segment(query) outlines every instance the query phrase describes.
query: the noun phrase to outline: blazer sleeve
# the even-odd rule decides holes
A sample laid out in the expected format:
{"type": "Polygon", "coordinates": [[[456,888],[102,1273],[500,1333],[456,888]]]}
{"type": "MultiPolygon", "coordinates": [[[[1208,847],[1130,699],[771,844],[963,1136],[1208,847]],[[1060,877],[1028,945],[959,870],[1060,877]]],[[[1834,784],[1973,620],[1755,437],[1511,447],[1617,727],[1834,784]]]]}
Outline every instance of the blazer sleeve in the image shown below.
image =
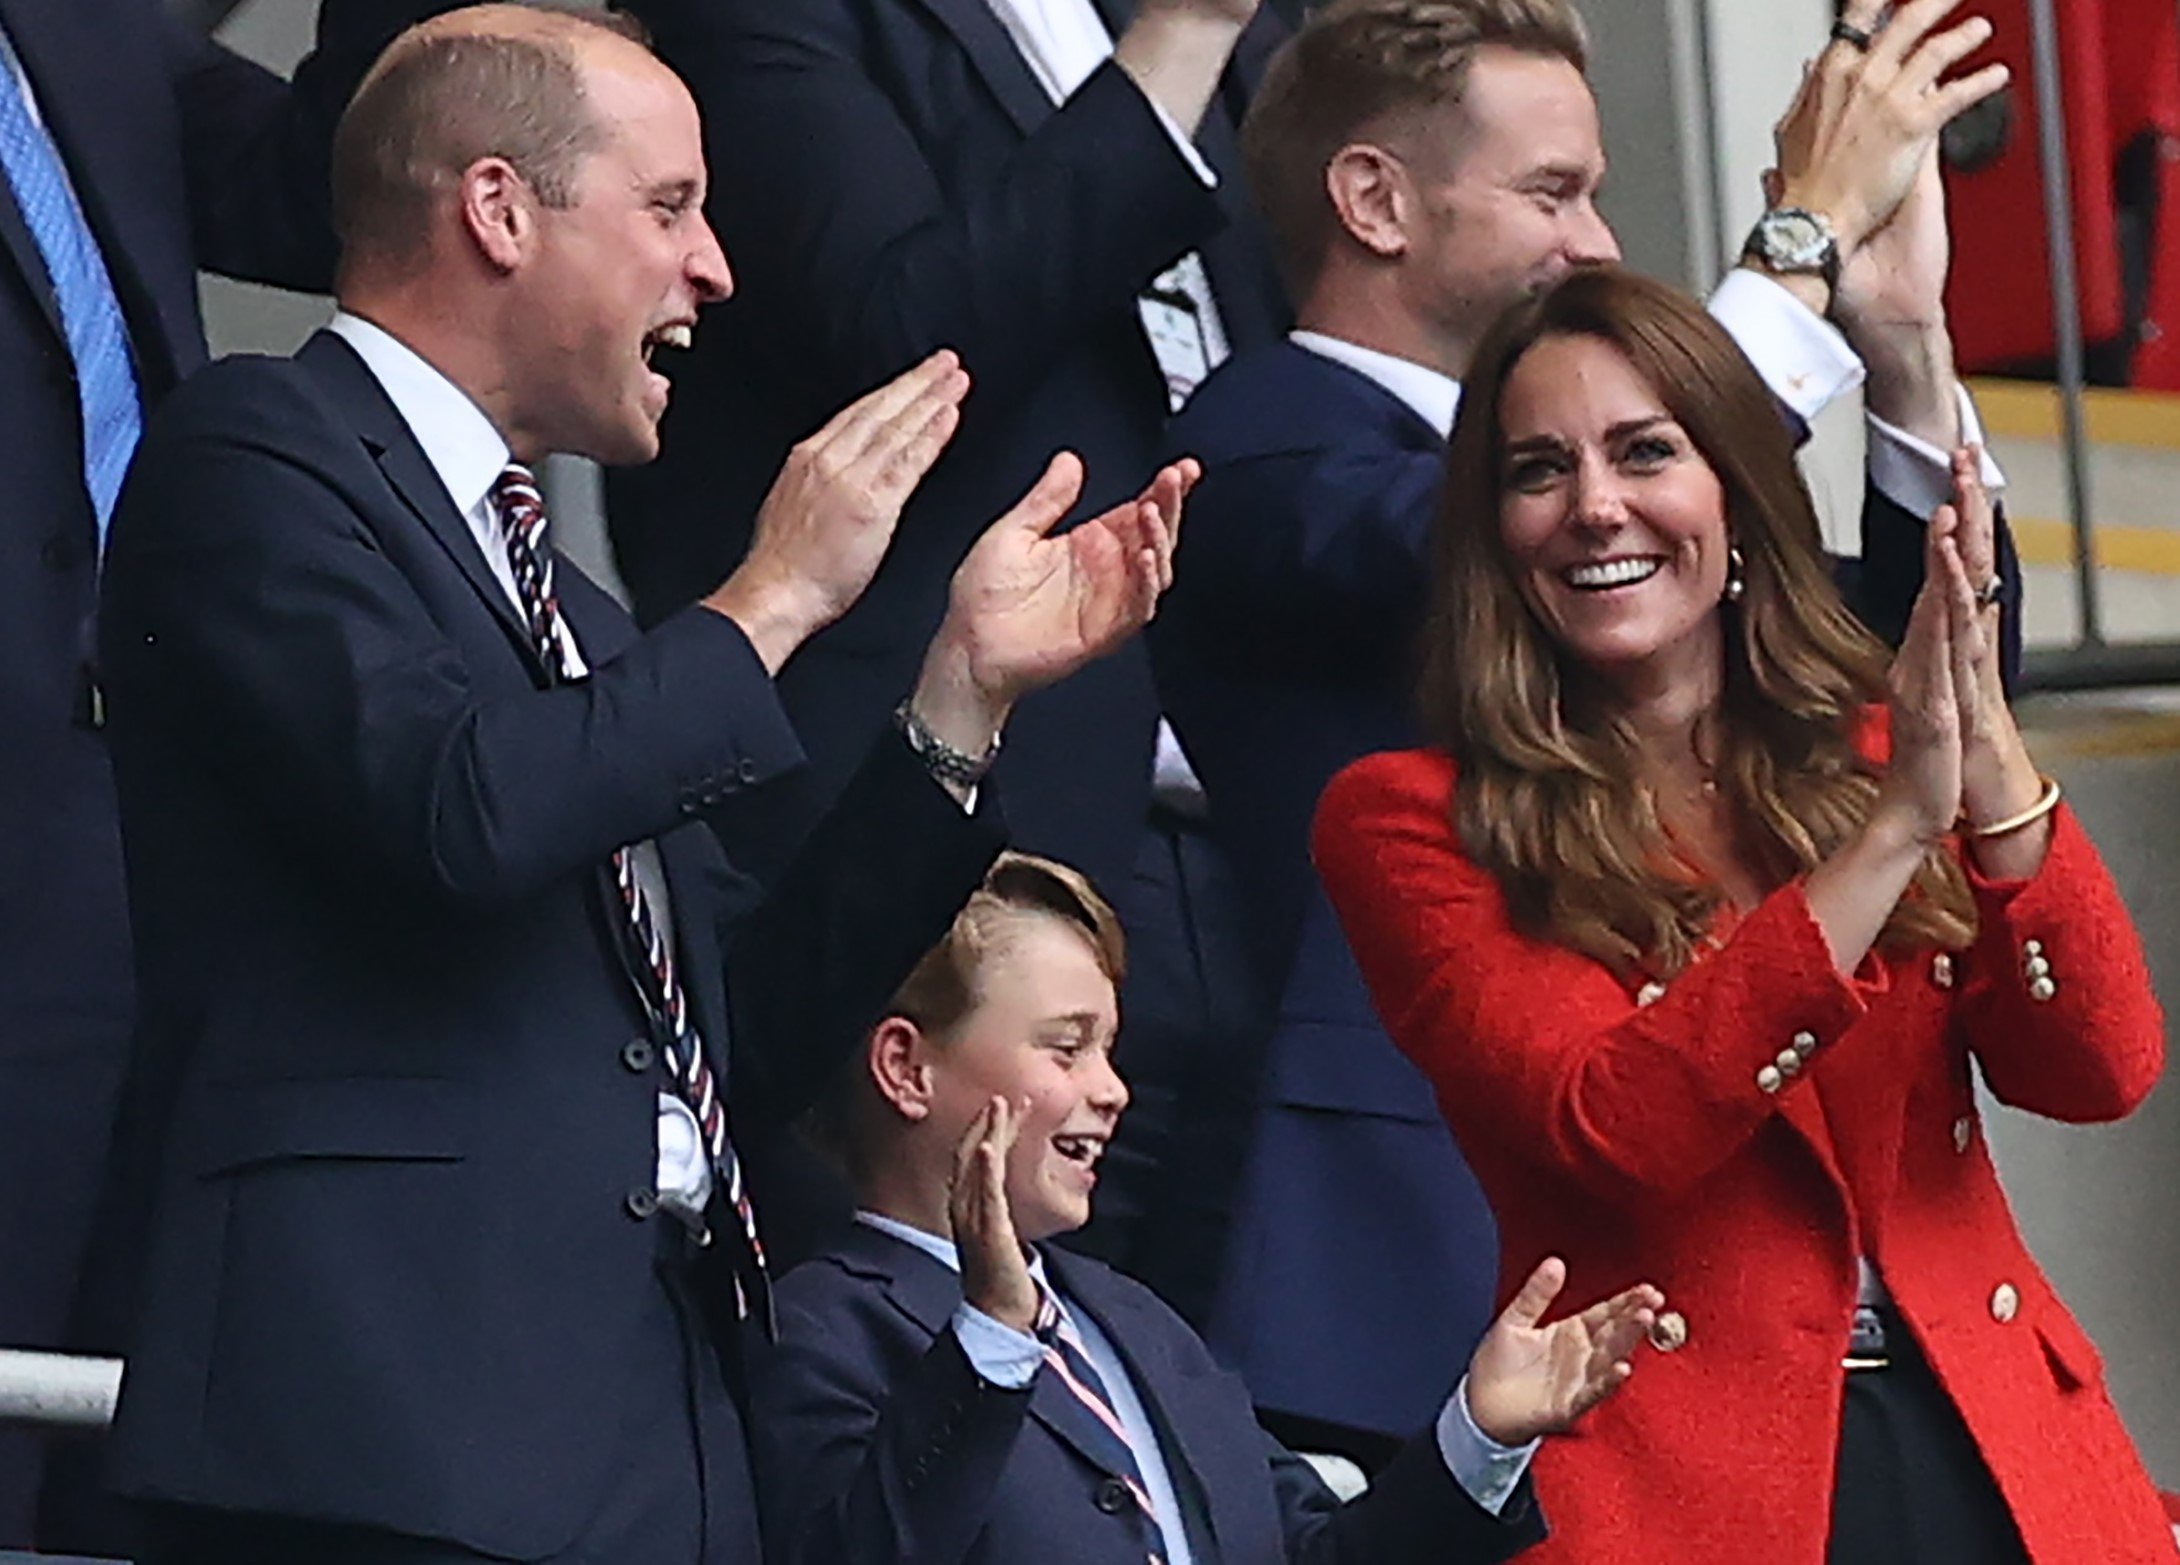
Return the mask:
{"type": "Polygon", "coordinates": [[[140,453],[114,527],[101,620],[102,661],[119,745],[137,724],[186,724],[188,744],[229,747],[255,794],[236,803],[286,821],[366,879],[398,882],[426,900],[488,904],[521,899],[563,876],[591,871],[617,848],[697,818],[725,792],[799,766],[802,756],[762,664],[732,621],[698,607],[665,622],[575,684],[549,690],[487,691],[348,496],[309,455],[294,403],[307,398],[299,384],[229,360],[184,389],[191,413],[156,423],[140,453]]]}
{"type": "Polygon", "coordinates": [[[1343,1505],[1326,1487],[1309,1464],[1271,1440],[1274,1485],[1287,1536],[1289,1565],[1492,1565],[1515,1556],[1548,1534],[1527,1473],[1497,1516],[1481,1508],[1454,1480],[1431,1435],[1411,1441],[1358,1498],[1343,1505]]]}
{"type": "Polygon", "coordinates": [[[726,950],[736,1046],[734,1082],[737,1112],[785,1123],[816,1100],[922,956],[939,942],[1005,843],[1005,830],[992,783],[986,783],[973,816],[935,781],[889,727],[874,744],[859,770],[749,916],[728,914],[720,937],[726,950]]]}
{"type": "Polygon", "coordinates": [[[1839,975],[1799,882],[1787,885],[1750,911],[1720,948],[1689,966],[1652,1005],[1641,1006],[1600,963],[1513,929],[1495,881],[1461,854],[1449,817],[1451,763],[1421,751],[1366,758],[1334,778],[1320,802],[1313,837],[1314,858],[1388,1032],[1436,1086],[1450,1116],[1489,1115],[1491,1139],[1598,1196],[1615,1199],[1680,1195],[1731,1158],[1824,1068],[1829,1050],[1888,986],[1883,967],[1872,962],[1853,978],[1839,975]],[[1758,1074],[1802,1035],[1813,1041],[1809,1067],[1775,1093],[1762,1090],[1758,1074]]]}
{"type": "Polygon", "coordinates": [[[782,1302],[779,1341],[762,1355],[753,1378],[753,1433],[770,1559],[796,1565],[954,1565],[971,1557],[1031,1402],[1031,1390],[994,1387],[979,1380],[952,1330],[940,1331],[904,1376],[889,1377],[886,1336],[906,1327],[873,1318],[891,1306],[876,1298],[838,1297],[827,1287],[812,1300],[782,1302]]]}
{"type": "MultiPolygon", "coordinates": [[[[1192,636],[1202,634],[1206,654],[1256,670],[1350,664],[1360,659],[1403,666],[1423,611],[1423,562],[1442,477],[1443,457],[1374,442],[1354,448],[1308,447],[1252,456],[1210,467],[1190,497],[1181,561],[1192,636]]],[[[1175,449],[1186,449],[1186,425],[1176,428],[1175,449]]]]}
{"type": "Polygon", "coordinates": [[[450,7],[454,0],[323,0],[312,53],[298,67],[291,83],[206,38],[165,4],[154,5],[181,122],[181,150],[197,264],[230,276],[307,291],[330,291],[336,251],[330,207],[329,168],[333,132],[355,88],[384,45],[409,24],[450,7]]]}
{"type": "Polygon", "coordinates": [[[2093,1122],[2122,1118],[2147,1096],[2163,1068],[2164,1024],[2137,931],[2102,861],[2071,809],[2056,812],[2050,849],[2038,874],[2028,881],[1995,882],[1968,868],[1979,915],[1979,937],[1965,964],[1961,1005],[1966,1035],[1994,1095],[2012,1106],[2062,1121],[2093,1122]]]}
{"type": "Polygon", "coordinates": [[[1224,220],[1215,195],[1188,165],[1142,92],[1109,61],[1027,138],[962,122],[961,106],[928,95],[982,90],[938,80],[879,82],[849,7],[801,0],[731,6],[646,1],[636,6],[698,91],[714,147],[715,221],[752,298],[762,298],[826,406],[846,401],[943,345],[955,348],[976,380],[978,400],[1002,404],[1029,389],[1082,334],[1112,320],[1158,272],[1216,232],[1224,220]],[[920,132],[917,115],[955,124],[946,156],[975,162],[975,174],[949,191],[920,132]]]}

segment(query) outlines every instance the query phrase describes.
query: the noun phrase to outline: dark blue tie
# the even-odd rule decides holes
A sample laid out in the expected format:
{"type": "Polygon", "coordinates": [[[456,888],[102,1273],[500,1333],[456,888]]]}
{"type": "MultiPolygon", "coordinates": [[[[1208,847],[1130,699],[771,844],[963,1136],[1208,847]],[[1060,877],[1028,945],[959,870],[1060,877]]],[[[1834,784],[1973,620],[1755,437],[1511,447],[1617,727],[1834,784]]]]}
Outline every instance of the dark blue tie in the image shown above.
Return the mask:
{"type": "Polygon", "coordinates": [[[56,145],[32,116],[17,58],[5,34],[0,32],[0,165],[43,261],[60,310],[68,348],[74,362],[82,418],[84,478],[97,520],[101,546],[126,469],[142,432],[141,403],[124,320],[112,279],[70,186],[56,145]]]}

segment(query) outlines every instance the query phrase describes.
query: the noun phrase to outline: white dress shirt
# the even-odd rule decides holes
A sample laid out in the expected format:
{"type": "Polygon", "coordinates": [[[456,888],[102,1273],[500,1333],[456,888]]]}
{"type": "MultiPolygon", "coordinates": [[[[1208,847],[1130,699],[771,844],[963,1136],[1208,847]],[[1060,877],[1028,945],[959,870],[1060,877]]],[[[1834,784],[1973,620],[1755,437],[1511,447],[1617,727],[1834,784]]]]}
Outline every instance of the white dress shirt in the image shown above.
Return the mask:
{"type": "MultiPolygon", "coordinates": [[[[1191,1565],[1193,1558],[1180,1517],[1172,1477],[1154,1424],[1118,1350],[1089,1316],[1051,1289],[1088,1360],[1104,1382],[1142,1474],[1171,1565],[1191,1565]]],[[[1478,1429],[1468,1411],[1465,1376],[1443,1407],[1434,1430],[1440,1454],[1454,1480],[1484,1509],[1497,1516],[1515,1491],[1537,1448],[1536,1441],[1521,1447],[1501,1446],[1478,1429]]],[[[1043,1361],[1044,1348],[1036,1338],[1005,1325],[964,1301],[955,1312],[952,1327],[976,1374],[988,1384],[1015,1389],[1030,1385],[1043,1361]]],[[[959,1274],[958,1251],[951,1241],[866,1209],[857,1213],[858,1221],[917,1248],[959,1274]]],[[[1051,1288],[1041,1256],[1032,1249],[1029,1267],[1041,1285],[1051,1288]]]]}
{"type": "MultiPolygon", "coordinates": [[[[491,421],[466,393],[401,341],[369,321],[344,311],[336,314],[327,328],[356,350],[418,442],[519,618],[523,608],[490,491],[511,460],[510,448],[491,421]]],[[[692,1111],[678,1095],[663,1089],[658,1093],[656,1185],[661,1203],[699,1221],[712,1192],[712,1171],[700,1128],[692,1111]]],[[[636,872],[664,940],[674,940],[672,907],[656,846],[649,841],[632,845],[636,872]]],[[[564,616],[559,626],[562,651],[570,672],[581,678],[588,669],[564,616]]]]}
{"type": "MultiPolygon", "coordinates": [[[[1806,421],[1864,379],[1864,366],[1838,331],[1772,279],[1744,266],[1731,270],[1709,299],[1710,313],[1725,327],[1780,402],[1806,421]]],[[[1950,454],[1873,414],[1866,415],[1870,482],[1885,496],[1917,517],[1928,518],[1951,495],[1950,454]]],[[[1461,384],[1430,367],[1315,332],[1296,330],[1289,337],[1297,345],[1356,370],[1411,407],[1429,426],[1449,436],[1459,404],[1461,384]]],[[[1985,437],[1971,396],[1956,383],[1963,443],[1981,443],[1985,437]]],[[[1986,449],[1982,477],[1995,500],[2003,491],[2005,476],[1986,449]]]]}

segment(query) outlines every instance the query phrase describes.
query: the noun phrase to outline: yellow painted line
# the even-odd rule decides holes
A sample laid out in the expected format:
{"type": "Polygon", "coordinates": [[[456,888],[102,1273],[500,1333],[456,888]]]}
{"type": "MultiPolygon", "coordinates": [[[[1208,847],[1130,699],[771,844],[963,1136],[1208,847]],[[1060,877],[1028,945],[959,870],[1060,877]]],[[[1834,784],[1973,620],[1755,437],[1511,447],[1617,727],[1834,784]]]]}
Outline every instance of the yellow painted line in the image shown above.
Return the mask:
{"type": "Polygon", "coordinates": [[[2047,763],[2144,756],[2180,752],[2180,714],[2172,713],[2118,710],[2076,716],[2046,725],[2032,707],[2022,715],[2024,733],[2036,758],[2047,763]]]}
{"type": "MultiPolygon", "coordinates": [[[[2100,523],[2094,533],[2098,564],[2103,569],[2180,578],[2180,530],[2100,523]]],[[[2069,566],[2075,563],[2073,529],[2060,520],[2034,517],[2014,517],[2009,519],[2023,564],[2038,566],[2069,566]]]]}
{"type": "MultiPolygon", "coordinates": [[[[2180,451],[2180,394],[2093,387],[2084,392],[2084,418],[2088,439],[2097,444],[2180,451]]],[[[1994,437],[2057,441],[2061,435],[2061,404],[2056,388],[2042,383],[1979,377],[1969,381],[1987,432],[1994,437]]]]}

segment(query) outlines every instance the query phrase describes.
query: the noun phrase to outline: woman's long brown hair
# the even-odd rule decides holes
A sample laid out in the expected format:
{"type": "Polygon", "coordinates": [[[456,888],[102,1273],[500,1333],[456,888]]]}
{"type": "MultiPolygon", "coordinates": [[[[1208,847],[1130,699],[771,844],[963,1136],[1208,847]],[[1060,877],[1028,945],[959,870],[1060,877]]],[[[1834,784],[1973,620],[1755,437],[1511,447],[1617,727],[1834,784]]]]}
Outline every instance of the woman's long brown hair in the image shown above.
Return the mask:
{"type": "MultiPolygon", "coordinates": [[[[1648,787],[1641,786],[1634,737],[1612,714],[1606,686],[1556,645],[1521,594],[1501,537],[1500,403],[1505,381],[1527,350],[1546,337],[1592,336],[1624,354],[1718,474],[1746,588],[1738,602],[1723,605],[1725,667],[1711,772],[1730,809],[1737,846],[1769,890],[1815,868],[1863,827],[1876,797],[1879,770],[1858,753],[1854,737],[1868,707],[1884,702],[1886,651],[1847,611],[1829,574],[1815,511],[1795,465],[1793,443],[1772,395],[1722,327],[1679,291],[1613,267],[1580,271],[1506,313],[1480,345],[1464,387],[1434,539],[1434,575],[1420,695],[1426,729],[1459,763],[1453,822],[1469,857],[1497,877],[1518,926],[1591,955],[1623,973],[1677,974],[1713,927],[1725,894],[1675,853],[1648,787]]],[[[1956,858],[1936,847],[1885,924],[1882,946],[1965,946],[1974,936],[1973,904],[1956,858]]]]}

